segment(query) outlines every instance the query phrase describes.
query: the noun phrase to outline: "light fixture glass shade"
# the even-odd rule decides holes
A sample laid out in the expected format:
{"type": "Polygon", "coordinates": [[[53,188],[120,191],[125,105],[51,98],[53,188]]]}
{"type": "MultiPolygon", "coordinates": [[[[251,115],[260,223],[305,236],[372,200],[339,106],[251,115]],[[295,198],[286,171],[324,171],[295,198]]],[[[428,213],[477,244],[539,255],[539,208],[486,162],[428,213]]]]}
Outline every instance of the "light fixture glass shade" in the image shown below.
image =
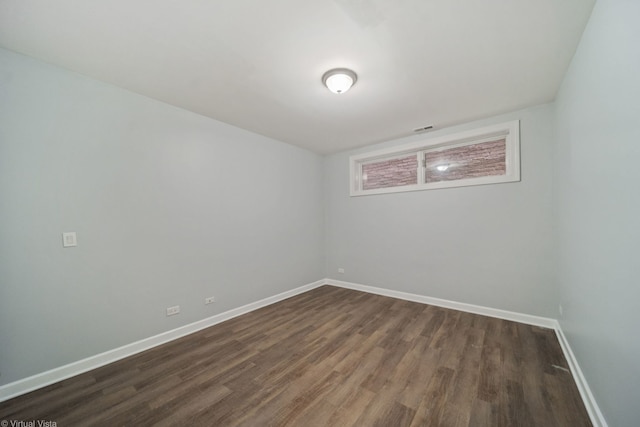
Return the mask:
{"type": "Polygon", "coordinates": [[[334,69],[327,72],[323,75],[323,82],[328,89],[332,92],[339,94],[343,93],[349,90],[355,83],[357,79],[356,75],[353,71],[346,69],[334,69]]]}

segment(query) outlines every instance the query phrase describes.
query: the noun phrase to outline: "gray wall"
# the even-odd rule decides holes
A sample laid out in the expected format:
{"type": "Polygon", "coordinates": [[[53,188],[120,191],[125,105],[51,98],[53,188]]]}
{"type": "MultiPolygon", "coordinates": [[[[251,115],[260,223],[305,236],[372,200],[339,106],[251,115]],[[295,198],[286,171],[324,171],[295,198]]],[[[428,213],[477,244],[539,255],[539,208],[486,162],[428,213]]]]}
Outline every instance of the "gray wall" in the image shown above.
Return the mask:
{"type": "Polygon", "coordinates": [[[535,315],[555,317],[554,306],[558,296],[553,286],[552,231],[552,173],[553,109],[551,105],[544,105],[437,132],[398,140],[358,150],[336,154],[326,158],[326,176],[327,273],[330,278],[535,315]],[[513,183],[355,197],[349,197],[349,155],[515,119],[521,119],[522,182],[513,183]],[[337,274],[338,268],[345,268],[345,274],[337,274]]]}
{"type": "Polygon", "coordinates": [[[0,385],[86,357],[318,280],[324,276],[323,204],[323,161],[320,156],[42,63],[4,50],[0,54],[0,385]],[[77,231],[79,247],[62,249],[61,232],[77,231]],[[183,313],[165,318],[165,307],[180,304],[183,313]],[[206,296],[216,296],[217,304],[204,306],[206,296]]]}
{"type": "Polygon", "coordinates": [[[557,280],[564,312],[560,322],[599,405],[611,426],[637,426],[640,418],[640,341],[638,329],[640,325],[640,199],[640,38],[640,2],[599,0],[596,4],[580,45],[564,81],[556,103],[557,143],[555,158],[555,205],[557,209],[557,280]]]}

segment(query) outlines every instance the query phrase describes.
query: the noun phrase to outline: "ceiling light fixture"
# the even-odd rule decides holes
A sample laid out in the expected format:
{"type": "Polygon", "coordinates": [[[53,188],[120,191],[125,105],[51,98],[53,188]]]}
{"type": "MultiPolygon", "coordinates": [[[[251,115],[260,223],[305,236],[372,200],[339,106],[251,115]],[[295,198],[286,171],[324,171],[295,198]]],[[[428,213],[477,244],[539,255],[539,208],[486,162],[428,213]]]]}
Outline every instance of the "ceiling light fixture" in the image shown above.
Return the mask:
{"type": "Polygon", "coordinates": [[[445,171],[449,168],[449,164],[441,164],[436,166],[436,169],[441,172],[445,171]]]}
{"type": "Polygon", "coordinates": [[[351,70],[343,68],[338,68],[327,71],[322,78],[323,83],[331,92],[339,94],[346,92],[357,82],[357,75],[351,70]]]}

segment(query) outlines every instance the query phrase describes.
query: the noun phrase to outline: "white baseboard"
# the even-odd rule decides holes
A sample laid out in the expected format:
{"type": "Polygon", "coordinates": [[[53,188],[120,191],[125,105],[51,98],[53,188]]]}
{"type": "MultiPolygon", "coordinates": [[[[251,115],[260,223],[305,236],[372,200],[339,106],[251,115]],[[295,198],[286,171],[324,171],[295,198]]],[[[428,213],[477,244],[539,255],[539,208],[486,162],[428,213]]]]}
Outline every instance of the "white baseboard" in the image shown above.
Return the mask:
{"type": "Polygon", "coordinates": [[[558,321],[554,319],[508,311],[436,298],[353,283],[330,279],[325,279],[325,283],[335,286],[416,302],[477,314],[548,328],[555,330],[558,339],[592,423],[594,427],[608,427],[607,423],[602,414],[564,334],[558,321]]]}
{"type": "Polygon", "coordinates": [[[558,321],[555,329],[557,337],[569,366],[578,389],[590,417],[592,423],[594,427],[607,427],[608,425],[591,391],[565,335],[558,321]]]}
{"type": "Polygon", "coordinates": [[[214,325],[305,292],[325,284],[326,280],[320,280],[228,311],[142,340],[77,361],[4,385],[0,387],[0,403],[18,396],[77,375],[139,353],[214,325]]]}
{"type": "Polygon", "coordinates": [[[503,310],[481,306],[425,296],[380,288],[359,284],[330,279],[326,279],[325,282],[332,285],[345,288],[362,291],[374,294],[385,296],[457,310],[477,314],[503,319],[531,325],[555,329],[557,324],[555,319],[536,316],[503,310]]]}

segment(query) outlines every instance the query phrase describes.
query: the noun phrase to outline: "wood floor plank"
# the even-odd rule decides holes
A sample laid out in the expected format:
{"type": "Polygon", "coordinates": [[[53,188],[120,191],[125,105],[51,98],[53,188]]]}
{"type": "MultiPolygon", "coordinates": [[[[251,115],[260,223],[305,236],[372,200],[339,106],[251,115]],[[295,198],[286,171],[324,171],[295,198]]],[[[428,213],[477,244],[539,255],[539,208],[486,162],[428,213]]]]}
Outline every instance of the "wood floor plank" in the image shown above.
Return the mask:
{"type": "Polygon", "coordinates": [[[398,393],[396,400],[408,407],[416,410],[423,398],[426,386],[435,374],[441,359],[441,350],[435,350],[428,347],[429,339],[422,337],[416,337],[416,346],[409,352],[408,357],[407,364],[410,368],[403,374],[409,377],[404,389],[398,393]]]}
{"type": "Polygon", "coordinates": [[[397,402],[393,402],[391,406],[383,415],[376,419],[373,425],[375,427],[402,426],[409,425],[415,416],[415,410],[409,408],[397,402]]]}
{"type": "Polygon", "coordinates": [[[357,420],[360,418],[375,396],[375,393],[369,391],[361,388],[355,387],[345,397],[339,404],[335,406],[336,410],[332,413],[326,424],[327,427],[339,426],[343,426],[347,427],[356,425],[357,420]]]}
{"type": "Polygon", "coordinates": [[[92,425],[290,426],[545,426],[590,426],[589,418],[553,330],[330,286],[321,287],[111,364],[0,404],[0,419],[21,421],[36,420],[56,421],[59,427],[92,425]]]}
{"type": "Polygon", "coordinates": [[[424,391],[424,394],[416,412],[414,419],[412,421],[411,426],[439,426],[443,424],[443,417],[445,413],[446,403],[448,397],[451,391],[450,385],[455,372],[451,368],[441,367],[436,370],[434,375],[424,391]]]}
{"type": "Polygon", "coordinates": [[[480,375],[480,370],[483,351],[484,331],[473,328],[469,328],[466,332],[466,340],[462,353],[457,361],[457,366],[447,365],[456,369],[452,385],[452,393],[447,403],[463,412],[463,408],[476,397],[480,375]]]}

